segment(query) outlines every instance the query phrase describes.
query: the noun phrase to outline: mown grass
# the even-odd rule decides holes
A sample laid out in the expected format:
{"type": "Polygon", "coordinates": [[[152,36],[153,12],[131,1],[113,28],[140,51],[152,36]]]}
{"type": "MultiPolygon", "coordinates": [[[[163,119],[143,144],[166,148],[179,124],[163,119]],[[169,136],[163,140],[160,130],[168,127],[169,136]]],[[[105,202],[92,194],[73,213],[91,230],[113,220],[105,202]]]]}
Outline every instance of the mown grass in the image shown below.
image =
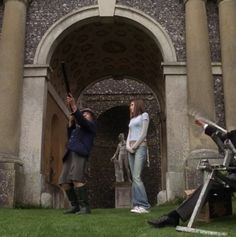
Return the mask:
{"type": "MultiPolygon", "coordinates": [[[[199,234],[193,234],[178,232],[173,228],[169,227],[167,228],[157,229],[152,227],[147,224],[147,220],[159,217],[160,216],[174,208],[174,205],[166,205],[158,207],[152,208],[151,213],[139,215],[130,213],[128,209],[93,209],[91,215],[82,216],[72,215],[62,215],[63,210],[49,209],[0,209],[0,237],[67,237],[72,236],[89,237],[93,236],[100,237],[159,237],[199,236],[199,234]]],[[[236,216],[234,216],[216,220],[210,223],[197,223],[197,227],[200,228],[215,231],[221,231],[228,232],[230,236],[236,236],[236,216]]]]}

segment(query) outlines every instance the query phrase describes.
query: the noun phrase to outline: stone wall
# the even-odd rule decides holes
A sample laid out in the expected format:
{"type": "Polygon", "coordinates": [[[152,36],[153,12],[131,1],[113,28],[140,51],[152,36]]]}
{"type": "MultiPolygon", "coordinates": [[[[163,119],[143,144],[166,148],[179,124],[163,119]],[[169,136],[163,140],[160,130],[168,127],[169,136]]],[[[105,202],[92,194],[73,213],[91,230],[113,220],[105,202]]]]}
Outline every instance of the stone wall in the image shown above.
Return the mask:
{"type": "MultiPolygon", "coordinates": [[[[51,25],[65,15],[72,11],[77,10],[83,7],[97,4],[97,0],[79,0],[81,1],[72,0],[68,1],[64,0],[47,0],[43,1],[37,0],[33,0],[28,11],[27,24],[26,47],[26,52],[25,63],[32,63],[36,48],[43,35],[51,25]]],[[[143,1],[137,0],[117,0],[117,4],[135,8],[142,11],[157,21],[166,30],[173,42],[176,49],[178,61],[185,61],[186,59],[185,44],[184,5],[182,1],[176,0],[147,0],[143,1]]],[[[209,34],[212,52],[212,61],[219,61],[220,59],[219,47],[218,18],[218,9],[216,1],[208,1],[207,5],[209,26],[209,34]]]]}
{"type": "Polygon", "coordinates": [[[222,76],[219,75],[215,75],[213,78],[214,82],[214,93],[215,97],[216,111],[216,123],[220,126],[225,127],[225,118],[224,101],[224,96],[223,85],[222,76]]]}
{"type": "MultiPolygon", "coordinates": [[[[92,88],[83,94],[83,105],[88,106],[96,110],[98,117],[98,122],[102,126],[98,130],[98,134],[92,156],[91,171],[91,195],[94,207],[110,207],[114,206],[114,168],[112,164],[109,160],[116,149],[118,129],[124,128],[122,123],[118,123],[116,128],[109,134],[109,126],[114,117],[124,113],[128,106],[129,100],[133,97],[141,94],[145,99],[147,110],[150,114],[152,120],[150,125],[151,129],[150,135],[151,168],[145,168],[144,173],[144,180],[151,203],[155,203],[156,194],[160,189],[161,184],[160,173],[161,162],[160,129],[160,122],[158,118],[160,110],[158,103],[152,93],[148,92],[140,87],[131,83],[127,82],[120,88],[119,83],[115,83],[120,91],[115,93],[110,88],[114,83],[99,84],[97,88],[92,88]],[[99,93],[98,87],[104,90],[99,93]],[[99,190],[99,196],[95,191],[99,190]],[[127,91],[127,88],[132,89],[127,91]]],[[[69,13],[87,6],[91,6],[97,4],[97,0],[33,0],[29,7],[27,15],[27,25],[25,53],[25,64],[32,64],[37,46],[45,33],[57,20],[69,13]]],[[[142,11],[157,21],[166,31],[169,35],[175,47],[178,61],[186,61],[185,42],[185,29],[184,6],[183,1],[175,0],[117,0],[117,4],[134,8],[142,11]]],[[[212,61],[221,61],[220,50],[217,1],[207,1],[207,10],[209,26],[209,36],[212,61]]],[[[224,105],[222,76],[214,76],[214,86],[217,116],[218,121],[221,126],[224,126],[224,105]]],[[[3,4],[1,0],[0,7],[0,27],[1,29],[3,14],[3,4]]],[[[127,133],[127,129],[123,132],[127,133]]],[[[122,119],[127,119],[127,116],[122,119]]]]}
{"type": "MultiPolygon", "coordinates": [[[[176,49],[178,61],[186,61],[185,42],[185,11],[183,1],[175,0],[158,0],[154,1],[150,0],[143,1],[139,0],[118,0],[117,4],[125,5],[142,11],[153,18],[159,23],[160,23],[170,36],[173,42],[176,49]]],[[[218,22],[218,9],[216,1],[208,1],[207,4],[208,19],[209,25],[209,36],[210,40],[212,57],[212,61],[219,61],[220,59],[219,39],[218,22]]]]}
{"type": "MultiPolygon", "coordinates": [[[[47,0],[43,1],[37,0],[33,0],[29,7],[27,15],[26,49],[25,61],[27,64],[32,63],[37,46],[45,32],[48,30],[51,25],[65,15],[75,10],[88,6],[97,4],[97,0],[72,0],[68,1],[64,0],[47,0]]],[[[142,11],[153,18],[159,23],[160,23],[170,36],[176,49],[178,61],[186,61],[185,42],[185,38],[184,5],[182,1],[176,0],[148,0],[144,1],[138,0],[117,0],[117,4],[128,6],[142,11]]],[[[211,48],[212,61],[220,61],[220,45],[219,36],[218,13],[218,8],[217,1],[213,0],[207,2],[207,8],[209,27],[209,36],[211,48]]],[[[3,11],[3,4],[1,1],[0,6],[0,27],[2,23],[3,11]]]]}
{"type": "Polygon", "coordinates": [[[207,12],[208,22],[209,36],[209,40],[211,53],[211,57],[213,62],[221,62],[220,43],[219,26],[218,5],[216,0],[208,0],[207,3],[207,12]]]}
{"type": "Polygon", "coordinates": [[[44,34],[49,28],[55,22],[65,15],[75,10],[88,6],[97,4],[97,0],[69,0],[71,1],[65,0],[33,0],[29,7],[27,16],[26,39],[25,62],[27,64],[31,64],[33,61],[34,55],[37,47],[44,34]]]}
{"type": "Polygon", "coordinates": [[[117,4],[128,6],[142,11],[154,19],[166,30],[174,44],[176,51],[178,61],[185,61],[186,54],[185,51],[185,47],[184,14],[184,5],[181,1],[177,0],[154,0],[156,1],[148,0],[144,1],[140,0],[117,0],[117,4]]]}
{"type": "MultiPolygon", "coordinates": [[[[37,46],[43,35],[52,24],[63,16],[74,10],[77,10],[83,7],[97,4],[97,0],[83,0],[77,1],[73,0],[69,1],[63,0],[48,0],[44,1],[34,0],[31,4],[28,11],[27,23],[25,63],[32,63],[37,46]]],[[[157,0],[153,1],[149,0],[144,1],[136,0],[117,0],[117,4],[135,8],[142,11],[156,20],[166,30],[174,44],[177,54],[178,61],[186,61],[185,42],[185,32],[184,11],[185,11],[183,2],[178,0],[157,0]]],[[[212,0],[207,2],[207,9],[209,28],[209,38],[211,50],[212,60],[217,62],[221,61],[218,18],[218,8],[217,1],[212,0]]],[[[224,114],[223,91],[222,79],[219,76],[214,78],[215,87],[217,119],[221,124],[224,124],[224,114]]],[[[0,5],[0,25],[2,20],[2,16],[1,12],[4,6],[0,5]]]]}

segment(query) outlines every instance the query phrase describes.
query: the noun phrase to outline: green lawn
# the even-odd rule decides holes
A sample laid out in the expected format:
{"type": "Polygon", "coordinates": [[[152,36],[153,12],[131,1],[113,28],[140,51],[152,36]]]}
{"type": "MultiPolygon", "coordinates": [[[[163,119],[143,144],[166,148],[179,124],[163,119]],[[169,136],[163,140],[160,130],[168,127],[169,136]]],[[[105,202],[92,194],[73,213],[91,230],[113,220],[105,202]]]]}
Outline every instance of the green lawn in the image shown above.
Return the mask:
{"type": "MultiPolygon", "coordinates": [[[[62,215],[63,210],[49,209],[0,209],[0,237],[61,237],[73,236],[88,237],[94,236],[99,237],[152,237],[156,236],[161,237],[193,236],[202,236],[198,234],[192,234],[180,232],[176,232],[174,228],[169,227],[167,228],[157,229],[153,228],[146,223],[147,220],[158,217],[171,210],[174,206],[168,205],[152,208],[151,213],[139,215],[130,213],[128,209],[93,209],[91,215],[82,216],[70,215],[62,215]]],[[[210,224],[202,223],[198,223],[197,227],[210,230],[228,232],[230,236],[236,236],[236,216],[232,216],[220,220],[216,220],[210,224]]]]}

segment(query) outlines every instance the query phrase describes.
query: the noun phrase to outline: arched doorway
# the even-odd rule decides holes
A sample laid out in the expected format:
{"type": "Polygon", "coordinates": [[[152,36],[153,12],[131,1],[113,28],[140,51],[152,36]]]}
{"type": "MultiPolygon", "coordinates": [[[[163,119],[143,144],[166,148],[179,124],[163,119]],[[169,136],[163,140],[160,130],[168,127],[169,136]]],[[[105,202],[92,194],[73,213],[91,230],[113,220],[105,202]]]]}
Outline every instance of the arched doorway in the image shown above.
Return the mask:
{"type": "MultiPolygon", "coordinates": [[[[115,174],[114,165],[110,160],[116,150],[118,142],[118,137],[119,133],[124,133],[126,138],[128,133],[129,113],[129,104],[131,99],[136,98],[142,98],[145,103],[145,109],[149,114],[151,119],[148,134],[148,141],[150,161],[150,166],[145,168],[143,172],[143,177],[147,191],[149,200],[154,205],[157,201],[157,194],[161,189],[161,175],[161,152],[160,145],[161,139],[160,132],[161,128],[159,119],[157,119],[160,109],[159,103],[150,89],[145,84],[129,79],[118,80],[111,79],[107,79],[94,84],[83,91],[80,101],[83,105],[83,107],[89,107],[96,111],[98,115],[98,121],[97,119],[98,128],[94,148],[91,155],[90,164],[90,172],[91,176],[90,181],[90,187],[92,200],[92,204],[96,207],[115,207],[115,174]]],[[[124,171],[126,180],[127,182],[126,172],[124,171]]]]}
{"type": "MultiPolygon", "coordinates": [[[[91,176],[90,180],[91,202],[94,207],[110,208],[115,206],[115,177],[114,164],[110,160],[116,150],[116,148],[118,141],[118,134],[123,131],[127,137],[127,127],[129,119],[128,108],[127,106],[118,106],[120,107],[115,107],[103,113],[98,119],[98,134],[93,151],[91,155],[90,168],[90,172],[91,176]]],[[[157,151],[158,147],[156,128],[152,120],[151,120],[148,133],[150,165],[146,165],[143,171],[143,181],[144,181],[149,201],[153,205],[157,204],[156,195],[160,189],[161,177],[157,175],[160,171],[160,157],[157,151]]],[[[125,171],[125,179],[127,182],[127,176],[125,171]]]]}
{"type": "Polygon", "coordinates": [[[108,208],[115,207],[115,185],[114,165],[110,160],[114,153],[118,142],[117,135],[122,132],[127,134],[127,129],[129,117],[128,110],[127,106],[119,106],[110,109],[106,111],[99,116],[97,120],[98,127],[97,131],[97,135],[94,148],[91,155],[91,180],[90,184],[91,196],[91,201],[94,207],[104,207],[102,208],[110,207],[108,208]]]}
{"type": "Polygon", "coordinates": [[[75,97],[79,97],[81,93],[87,86],[105,78],[113,78],[118,81],[124,77],[137,79],[150,87],[157,98],[160,104],[161,129],[160,133],[162,138],[161,144],[162,156],[162,188],[165,188],[166,158],[166,135],[165,112],[165,83],[161,66],[162,61],[172,62],[176,60],[174,48],[169,38],[162,28],[158,24],[148,17],[134,10],[121,7],[116,7],[117,11],[113,20],[108,23],[103,23],[97,15],[93,7],[83,11],[74,13],[55,23],[45,35],[40,44],[37,50],[34,62],[37,64],[49,64],[52,69],[48,86],[50,95],[57,93],[57,100],[63,101],[65,95],[65,91],[60,64],[61,61],[65,61],[67,65],[70,85],[73,93],[75,97]],[[136,19],[132,21],[132,12],[136,13],[136,19]],[[138,22],[139,18],[142,23],[138,22]]]}

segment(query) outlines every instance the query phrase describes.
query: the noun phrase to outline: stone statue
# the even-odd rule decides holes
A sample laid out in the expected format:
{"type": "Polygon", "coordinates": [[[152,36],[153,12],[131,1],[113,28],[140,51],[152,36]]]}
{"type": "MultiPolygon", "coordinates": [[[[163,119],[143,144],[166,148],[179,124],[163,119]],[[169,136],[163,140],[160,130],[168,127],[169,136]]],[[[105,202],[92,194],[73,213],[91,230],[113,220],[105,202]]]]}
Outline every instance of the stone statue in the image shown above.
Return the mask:
{"type": "Polygon", "coordinates": [[[128,154],[126,148],[126,142],[124,138],[124,134],[122,133],[120,133],[118,137],[119,141],[120,141],[117,146],[116,152],[115,153],[111,159],[114,163],[115,171],[116,182],[124,182],[124,168],[125,168],[127,176],[128,182],[131,182],[130,173],[128,162],[128,154]]]}

